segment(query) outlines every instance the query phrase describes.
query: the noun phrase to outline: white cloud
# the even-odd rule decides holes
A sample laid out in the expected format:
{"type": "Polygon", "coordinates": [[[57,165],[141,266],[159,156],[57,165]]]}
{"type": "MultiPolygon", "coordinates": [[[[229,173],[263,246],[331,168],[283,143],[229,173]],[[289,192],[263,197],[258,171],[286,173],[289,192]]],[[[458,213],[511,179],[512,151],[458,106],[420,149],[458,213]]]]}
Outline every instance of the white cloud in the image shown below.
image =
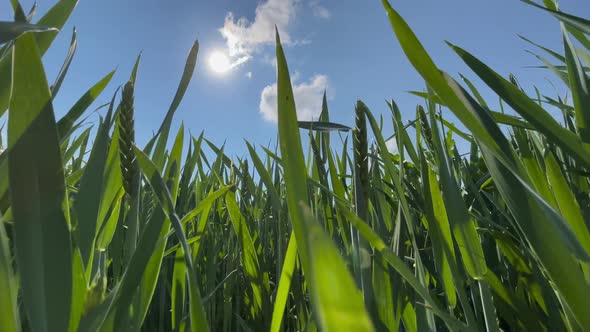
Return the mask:
{"type": "Polygon", "coordinates": [[[295,71],[292,72],[291,71],[290,76],[292,83],[293,84],[300,79],[301,76],[300,72],[295,70],[295,71]]]}
{"type": "Polygon", "coordinates": [[[325,7],[321,5],[320,4],[318,0],[314,0],[309,3],[309,4],[312,10],[314,16],[321,18],[326,19],[330,18],[332,15],[330,11],[325,7]]]}
{"type": "Polygon", "coordinates": [[[251,73],[250,71],[246,73],[246,77],[250,79],[251,79],[253,75],[252,72],[251,73]]]}
{"type": "Polygon", "coordinates": [[[391,139],[385,142],[387,148],[390,153],[394,154],[394,155],[399,153],[398,148],[397,142],[395,138],[391,138],[391,139]]]}
{"type": "Polygon", "coordinates": [[[245,63],[251,59],[251,56],[247,55],[246,55],[236,58],[230,57],[231,64],[231,68],[234,68],[245,63]]]}
{"type": "Polygon", "coordinates": [[[261,46],[274,43],[275,39],[275,25],[280,33],[282,42],[286,45],[293,43],[287,30],[288,26],[292,23],[295,17],[296,4],[299,0],[266,0],[256,7],[254,20],[251,22],[245,17],[236,19],[231,11],[225,18],[224,26],[219,30],[226,42],[229,55],[234,59],[246,59],[244,62],[250,59],[253,52],[261,46]]]}
{"type": "MultiPolygon", "coordinates": [[[[292,84],[297,113],[298,120],[317,120],[321,112],[322,98],[325,90],[328,84],[328,77],[325,75],[315,75],[307,82],[303,82],[299,84],[293,81],[292,84]]],[[[264,120],[276,123],[278,119],[277,108],[277,83],[264,87],[261,93],[261,98],[259,107],[259,111],[264,119],[264,120]]]]}
{"type": "Polygon", "coordinates": [[[277,63],[276,58],[274,54],[265,54],[262,59],[262,62],[266,64],[270,65],[276,69],[277,67],[277,63]]]}

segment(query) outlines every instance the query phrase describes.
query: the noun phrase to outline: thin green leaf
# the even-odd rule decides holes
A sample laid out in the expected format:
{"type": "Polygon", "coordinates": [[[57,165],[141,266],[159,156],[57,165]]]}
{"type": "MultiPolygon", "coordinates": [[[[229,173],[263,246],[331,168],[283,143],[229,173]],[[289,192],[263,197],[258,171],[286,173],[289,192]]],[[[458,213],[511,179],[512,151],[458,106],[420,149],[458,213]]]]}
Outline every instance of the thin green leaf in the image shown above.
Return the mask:
{"type": "Polygon", "coordinates": [[[154,161],[159,168],[163,163],[163,153],[166,145],[173,117],[184,96],[192,77],[196,64],[199,47],[198,41],[195,41],[193,44],[186,61],[182,76],[178,87],[168,111],[156,135],[150,141],[146,147],[146,151],[150,152],[154,143],[157,143],[154,152],[154,161]]]}
{"type": "Polygon", "coordinates": [[[274,305],[270,330],[272,332],[279,332],[281,328],[283,318],[291,285],[292,279],[295,269],[297,257],[297,245],[294,234],[292,232],[290,238],[282,269],[276,294],[274,301],[274,305]]]}
{"type": "Polygon", "coordinates": [[[191,325],[191,331],[195,332],[200,331],[209,331],[208,325],[197,282],[197,276],[193,264],[186,238],[180,220],[176,214],[172,197],[171,197],[164,180],[158,172],[154,164],[143,151],[135,147],[135,151],[138,162],[144,175],[153,189],[164,212],[170,220],[184,251],[184,257],[187,268],[189,283],[189,302],[191,325]]]}
{"type": "Polygon", "coordinates": [[[555,199],[564,218],[576,235],[581,244],[585,249],[590,256],[590,233],[581,213],[581,209],[563,174],[559,165],[552,152],[548,152],[545,156],[545,162],[548,179],[552,188],[555,199]]]}
{"type": "Polygon", "coordinates": [[[69,209],[65,194],[65,180],[50,93],[41,59],[41,54],[32,34],[24,34],[16,40],[14,48],[14,69],[8,128],[9,155],[8,160],[11,206],[15,222],[15,237],[16,257],[21,281],[24,306],[31,328],[36,331],[67,331],[69,326],[72,296],[72,250],[69,229],[69,209]]]}
{"type": "Polygon", "coordinates": [[[9,240],[5,229],[4,222],[0,215],[0,289],[3,289],[3,296],[0,297],[0,330],[8,332],[16,332],[21,331],[21,326],[17,302],[18,290],[18,286],[16,276],[13,270],[11,253],[9,249],[9,240]]]}
{"type": "Polygon", "coordinates": [[[480,141],[494,150],[498,150],[498,147],[492,138],[479,123],[458,97],[453,92],[447,83],[443,76],[406,22],[395,9],[393,9],[387,0],[381,0],[386,11],[393,29],[404,52],[414,67],[441,99],[455,114],[471,132],[479,136],[480,141]]]}
{"type": "Polygon", "coordinates": [[[23,22],[6,22],[0,21],[0,44],[3,44],[7,42],[12,41],[24,33],[31,32],[44,32],[56,30],[55,28],[36,25],[23,22]]]}
{"type": "Polygon", "coordinates": [[[74,123],[86,110],[102,92],[107,85],[110,81],[115,72],[116,71],[112,71],[104,77],[86,92],[64,116],[59,120],[58,125],[58,131],[61,138],[71,130],[74,123]]]}
{"type": "Polygon", "coordinates": [[[252,237],[247,227],[246,222],[241,212],[235,199],[235,194],[228,191],[225,195],[225,200],[229,215],[232,222],[233,228],[240,244],[242,255],[242,260],[246,275],[250,281],[253,293],[254,314],[257,316],[263,305],[263,296],[266,290],[263,288],[262,281],[262,275],[258,258],[252,237]]]}
{"type": "MultiPolygon", "coordinates": [[[[61,0],[53,6],[36,24],[40,26],[54,27],[56,30],[49,31],[41,34],[36,34],[35,37],[40,54],[43,56],[57,35],[59,29],[61,29],[71,14],[78,0],[61,0]]],[[[9,104],[12,69],[11,68],[12,61],[11,57],[5,57],[0,60],[0,116],[4,114],[7,109],[9,104]]]]}
{"type": "Polygon", "coordinates": [[[362,295],[358,290],[351,276],[331,239],[323,231],[307,207],[308,201],[307,181],[301,181],[307,177],[297,122],[292,88],[286,61],[277,29],[276,39],[278,102],[278,118],[280,145],[283,162],[289,212],[303,267],[304,272],[309,279],[312,299],[312,305],[317,315],[316,319],[324,331],[341,331],[347,329],[358,331],[373,331],[373,326],[365,310],[362,295]]]}
{"type": "Polygon", "coordinates": [[[112,125],[112,114],[114,106],[115,93],[112,98],[106,120],[100,124],[98,130],[95,141],[86,165],[84,174],[81,179],[79,189],[74,201],[74,209],[78,222],[76,230],[77,234],[77,242],[80,250],[81,256],[85,266],[91,266],[93,256],[95,239],[98,229],[100,229],[100,208],[101,204],[110,206],[111,201],[102,203],[104,199],[109,200],[109,198],[103,190],[103,184],[109,173],[105,172],[109,163],[109,131],[112,125]]]}
{"type": "Polygon", "coordinates": [[[583,144],[579,137],[570,131],[565,129],[546,111],[510,82],[502,77],[469,53],[459,47],[451,45],[453,49],[463,60],[477,75],[518,113],[538,130],[569,153],[574,157],[586,165],[590,166],[590,151],[583,144]]]}
{"type": "Polygon", "coordinates": [[[588,79],[576,54],[576,52],[571,40],[564,26],[562,26],[562,30],[566,57],[567,71],[570,83],[570,88],[574,105],[576,125],[580,136],[583,142],[587,144],[590,143],[590,91],[588,87],[588,79]]]}
{"type": "Polygon", "coordinates": [[[72,37],[69,50],[67,55],[61,68],[54,83],[51,87],[51,92],[53,99],[58,94],[59,90],[64,79],[68,71],[73,58],[77,48],[77,32],[74,26],[73,30],[72,37]]]}
{"type": "Polygon", "coordinates": [[[535,3],[529,0],[520,0],[523,2],[546,11],[550,13],[562,22],[573,26],[586,34],[590,34],[590,21],[579,17],[562,12],[555,9],[546,8],[535,3]]]}
{"type": "Polygon", "coordinates": [[[318,131],[322,132],[335,131],[342,131],[346,132],[351,130],[351,128],[347,126],[341,124],[329,122],[321,121],[298,121],[299,128],[318,131]]]}

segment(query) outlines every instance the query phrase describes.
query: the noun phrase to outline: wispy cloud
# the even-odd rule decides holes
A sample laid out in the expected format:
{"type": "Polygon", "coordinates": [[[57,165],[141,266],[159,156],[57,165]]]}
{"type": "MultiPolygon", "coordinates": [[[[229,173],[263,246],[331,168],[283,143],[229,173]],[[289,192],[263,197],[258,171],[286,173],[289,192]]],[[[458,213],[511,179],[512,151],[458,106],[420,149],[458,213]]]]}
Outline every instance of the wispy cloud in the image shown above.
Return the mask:
{"type": "Polygon", "coordinates": [[[267,64],[270,65],[276,69],[277,65],[277,63],[276,58],[274,54],[264,54],[263,59],[262,57],[262,62],[267,64]]]}
{"type": "Polygon", "coordinates": [[[393,154],[399,154],[397,142],[395,138],[392,138],[385,142],[387,148],[389,152],[393,154]]]}
{"type": "MultiPolygon", "coordinates": [[[[314,75],[309,81],[298,84],[294,81],[292,83],[297,112],[297,116],[299,120],[317,120],[321,112],[321,107],[323,94],[328,84],[328,77],[325,75],[314,75]]],[[[264,120],[276,123],[278,119],[277,108],[277,83],[265,87],[262,91],[259,110],[264,120]]]]}
{"type": "Polygon", "coordinates": [[[287,45],[291,44],[292,40],[288,30],[289,25],[294,21],[296,9],[297,0],[268,0],[261,3],[256,7],[254,20],[250,22],[247,18],[243,17],[238,19],[234,17],[233,13],[228,13],[225,19],[224,26],[219,30],[226,42],[228,49],[228,53],[233,62],[241,61],[242,64],[252,58],[252,53],[264,45],[271,44],[275,42],[275,24],[281,35],[282,42],[287,45]]]}
{"type": "Polygon", "coordinates": [[[321,18],[326,19],[330,18],[332,15],[330,11],[325,7],[320,4],[320,1],[316,0],[313,0],[308,3],[311,8],[314,16],[321,18]]]}
{"type": "Polygon", "coordinates": [[[251,59],[251,56],[247,55],[246,55],[235,58],[230,56],[229,58],[231,62],[230,66],[230,70],[231,69],[235,68],[245,63],[251,59]]]}

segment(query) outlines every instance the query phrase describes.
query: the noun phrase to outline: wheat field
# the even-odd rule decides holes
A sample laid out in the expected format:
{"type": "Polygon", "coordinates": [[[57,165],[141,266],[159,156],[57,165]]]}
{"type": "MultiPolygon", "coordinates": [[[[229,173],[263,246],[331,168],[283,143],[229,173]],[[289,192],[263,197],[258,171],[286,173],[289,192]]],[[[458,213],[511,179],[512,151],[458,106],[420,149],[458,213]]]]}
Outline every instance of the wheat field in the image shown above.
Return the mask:
{"type": "Polygon", "coordinates": [[[527,95],[514,77],[503,77],[466,50],[449,43],[449,47],[502,102],[484,100],[474,84],[465,77],[454,78],[436,65],[408,24],[387,0],[381,1],[392,28],[391,40],[399,44],[408,60],[425,81],[425,87],[414,87],[423,101],[413,109],[400,109],[393,99],[385,105],[395,132],[383,132],[382,122],[360,99],[354,107],[355,124],[332,123],[325,96],[319,121],[298,121],[289,72],[278,31],[276,35],[279,140],[276,149],[246,143],[249,155],[233,159],[202,135],[194,137],[183,128],[171,133],[171,123],[198,63],[199,42],[193,43],[176,92],[157,132],[144,147],[135,144],[134,88],[141,60],[139,55],[127,82],[111,83],[112,71],[90,88],[61,119],[56,118],[52,102],[68,72],[78,38],[74,32],[68,56],[53,84],[49,82],[41,59],[73,11],[77,0],[61,0],[34,24],[16,0],[12,0],[15,22],[0,22],[0,113],[6,120],[0,145],[0,332],[39,331],[590,331],[590,80],[590,21],[561,11],[549,0],[542,5],[526,0],[530,9],[543,11],[561,23],[564,50],[552,50],[530,40],[544,66],[570,89],[566,96],[527,95]],[[85,115],[94,102],[106,102],[96,128],[85,128],[85,115]],[[101,94],[108,84],[121,84],[113,96],[101,94]],[[395,138],[398,153],[391,154],[385,142],[395,138]],[[458,140],[470,147],[468,155],[457,152],[458,140]],[[342,145],[333,144],[337,133],[345,139],[342,145]]]}

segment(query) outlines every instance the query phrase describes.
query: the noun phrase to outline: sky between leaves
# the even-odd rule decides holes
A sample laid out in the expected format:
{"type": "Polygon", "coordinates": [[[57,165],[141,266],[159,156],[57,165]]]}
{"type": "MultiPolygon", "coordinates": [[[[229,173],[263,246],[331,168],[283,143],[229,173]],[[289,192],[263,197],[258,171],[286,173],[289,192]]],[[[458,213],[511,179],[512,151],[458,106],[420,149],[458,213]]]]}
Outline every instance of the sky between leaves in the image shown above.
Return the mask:
{"type": "MultiPolygon", "coordinates": [[[[119,83],[124,85],[138,52],[144,51],[136,88],[136,129],[138,143],[144,144],[160,124],[174,95],[189,50],[194,39],[199,39],[201,48],[194,77],[175,119],[175,129],[182,121],[194,136],[202,132],[217,145],[227,141],[226,151],[241,156],[246,155],[242,137],[257,144],[274,146],[276,139],[276,64],[274,60],[274,25],[278,27],[284,44],[291,74],[299,119],[316,119],[321,110],[322,93],[327,90],[331,120],[352,126],[354,101],[362,98],[376,115],[384,114],[386,137],[392,131],[385,99],[394,99],[401,108],[406,121],[414,117],[415,107],[421,100],[408,94],[408,90],[424,90],[424,83],[405,58],[394,36],[380,1],[292,0],[199,1],[195,0],[103,0],[99,1],[81,0],[69,22],[44,59],[50,82],[57,74],[67,52],[73,26],[78,30],[78,51],[55,104],[57,116],[64,114],[87,89],[112,69],[119,68],[111,84],[94,107],[107,102],[119,83]],[[226,54],[225,73],[216,73],[209,64],[209,57],[216,52],[226,54]]],[[[477,80],[443,42],[448,40],[467,49],[503,75],[515,74],[528,92],[536,85],[550,96],[564,92],[563,88],[547,70],[526,67],[539,65],[538,61],[524,50],[535,50],[516,36],[520,34],[562,52],[559,25],[554,18],[517,0],[478,1],[460,0],[448,1],[414,0],[391,2],[409,23],[439,66],[454,75],[460,72],[477,82],[477,80]]],[[[564,0],[560,4],[561,10],[590,18],[590,1],[564,0]]],[[[0,20],[12,20],[9,0],[0,1],[0,20]]],[[[39,0],[38,18],[54,4],[56,0],[39,0]]],[[[482,92],[492,108],[498,106],[497,99],[486,88],[482,92]]],[[[89,124],[96,124],[99,117],[95,114],[89,118],[89,124]]],[[[21,0],[23,7],[30,8],[34,1],[21,0]]]]}

